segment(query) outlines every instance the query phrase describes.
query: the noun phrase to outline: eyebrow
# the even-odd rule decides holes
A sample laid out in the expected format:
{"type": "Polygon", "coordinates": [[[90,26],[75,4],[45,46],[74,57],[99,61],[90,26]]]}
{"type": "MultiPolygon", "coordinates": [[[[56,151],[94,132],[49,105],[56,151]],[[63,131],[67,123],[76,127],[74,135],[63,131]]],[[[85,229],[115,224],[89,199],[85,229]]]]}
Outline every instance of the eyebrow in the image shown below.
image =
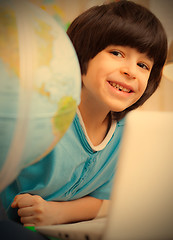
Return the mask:
{"type": "Polygon", "coordinates": [[[148,56],[148,54],[146,53],[144,53],[149,61],[154,61],[153,57],[148,56]]]}
{"type": "Polygon", "coordinates": [[[154,59],[153,58],[148,56],[147,54],[146,56],[147,60],[154,64],[154,59]]]}
{"type": "Polygon", "coordinates": [[[144,53],[140,53],[144,55],[145,55],[146,59],[151,62],[154,63],[154,58],[149,56],[148,55],[145,51],[144,53]]]}

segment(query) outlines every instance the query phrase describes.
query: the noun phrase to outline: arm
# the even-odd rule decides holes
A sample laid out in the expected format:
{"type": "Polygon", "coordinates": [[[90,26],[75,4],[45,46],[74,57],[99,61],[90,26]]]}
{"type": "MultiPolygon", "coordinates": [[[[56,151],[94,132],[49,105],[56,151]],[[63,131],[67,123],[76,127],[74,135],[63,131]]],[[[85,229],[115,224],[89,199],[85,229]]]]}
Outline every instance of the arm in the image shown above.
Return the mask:
{"type": "Polygon", "coordinates": [[[11,206],[14,208],[18,208],[18,214],[20,217],[22,223],[26,226],[33,226],[50,225],[67,223],[80,221],[85,220],[89,220],[95,218],[101,207],[103,200],[97,199],[93,197],[88,196],[75,200],[70,201],[62,202],[47,201],[40,197],[41,196],[26,194],[22,194],[16,196],[11,206]]]}

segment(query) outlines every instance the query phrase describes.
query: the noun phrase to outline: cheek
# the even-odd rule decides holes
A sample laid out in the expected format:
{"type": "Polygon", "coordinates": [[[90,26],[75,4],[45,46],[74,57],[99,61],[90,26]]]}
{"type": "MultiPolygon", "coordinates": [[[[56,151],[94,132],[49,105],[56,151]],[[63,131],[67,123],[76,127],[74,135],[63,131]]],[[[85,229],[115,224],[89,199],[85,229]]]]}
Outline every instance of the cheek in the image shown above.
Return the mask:
{"type": "Polygon", "coordinates": [[[139,91],[143,94],[147,86],[149,77],[148,75],[147,77],[143,78],[140,83],[139,87],[139,91]]]}
{"type": "Polygon", "coordinates": [[[82,75],[82,86],[88,87],[91,88],[95,83],[95,81],[96,77],[94,72],[89,70],[86,75],[82,75]]]}

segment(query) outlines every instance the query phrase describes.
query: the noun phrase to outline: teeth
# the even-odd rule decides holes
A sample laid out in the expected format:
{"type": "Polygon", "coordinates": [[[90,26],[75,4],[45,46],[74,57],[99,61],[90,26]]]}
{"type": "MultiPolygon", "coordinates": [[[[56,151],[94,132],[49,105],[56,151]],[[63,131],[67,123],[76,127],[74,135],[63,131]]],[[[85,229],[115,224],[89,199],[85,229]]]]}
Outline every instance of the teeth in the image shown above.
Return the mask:
{"type": "Polygon", "coordinates": [[[130,90],[121,86],[120,85],[113,82],[110,82],[111,86],[112,86],[117,89],[121,91],[129,93],[130,91],[130,90]]]}

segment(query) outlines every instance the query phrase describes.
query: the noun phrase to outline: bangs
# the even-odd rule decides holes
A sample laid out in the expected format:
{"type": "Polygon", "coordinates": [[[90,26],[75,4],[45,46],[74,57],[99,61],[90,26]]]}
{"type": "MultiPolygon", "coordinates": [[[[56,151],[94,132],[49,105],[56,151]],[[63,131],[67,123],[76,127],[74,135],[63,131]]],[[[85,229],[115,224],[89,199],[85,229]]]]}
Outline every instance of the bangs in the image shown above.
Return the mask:
{"type": "Polygon", "coordinates": [[[164,30],[161,24],[158,24],[158,20],[153,14],[149,14],[147,10],[143,7],[143,11],[138,11],[137,7],[133,8],[133,3],[129,2],[130,8],[126,5],[124,6],[123,2],[119,2],[119,9],[116,5],[116,9],[112,8],[110,9],[110,13],[102,16],[93,26],[95,30],[91,30],[93,34],[92,38],[95,39],[93,46],[93,57],[99,52],[105,48],[110,45],[115,45],[128,46],[136,49],[142,53],[146,53],[148,57],[153,59],[155,62],[159,62],[162,58],[164,62],[167,44],[166,42],[165,35],[157,33],[164,32],[164,30]]]}
{"type": "Polygon", "coordinates": [[[167,54],[167,40],[165,32],[160,22],[155,15],[146,9],[146,8],[129,1],[120,1],[118,2],[113,2],[109,4],[104,4],[100,6],[96,6],[89,9],[82,14],[73,21],[67,32],[77,52],[82,74],[86,74],[88,64],[89,60],[95,57],[100,51],[104,50],[107,46],[112,45],[128,46],[136,49],[142,53],[146,53],[149,58],[153,59],[155,65],[159,70],[163,67],[167,54]]]}

